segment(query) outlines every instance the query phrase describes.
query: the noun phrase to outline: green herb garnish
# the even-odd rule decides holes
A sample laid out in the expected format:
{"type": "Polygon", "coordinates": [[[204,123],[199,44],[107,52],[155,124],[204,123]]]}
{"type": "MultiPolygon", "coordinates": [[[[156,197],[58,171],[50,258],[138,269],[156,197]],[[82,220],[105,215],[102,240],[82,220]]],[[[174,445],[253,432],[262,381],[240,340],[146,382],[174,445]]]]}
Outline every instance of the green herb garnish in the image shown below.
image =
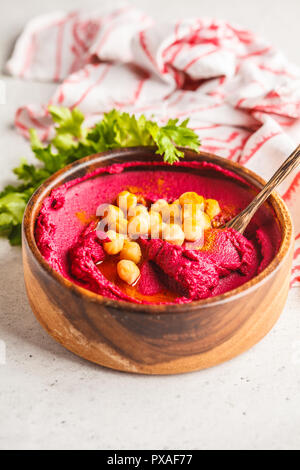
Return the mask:
{"type": "Polygon", "coordinates": [[[21,184],[15,186],[9,185],[0,193],[0,235],[8,237],[12,245],[21,245],[21,226],[23,214],[27,203],[34,191],[51,175],[65,166],[79,159],[92,154],[112,149],[123,147],[157,145],[157,153],[164,156],[164,161],[172,164],[185,156],[176,146],[185,147],[197,151],[200,145],[199,138],[193,130],[187,127],[188,119],[181,123],[176,119],[170,119],[165,126],[159,126],[155,121],[147,120],[144,116],[138,117],[114,110],[104,114],[103,119],[90,129],[83,128],[84,116],[78,109],[71,110],[67,108],[51,106],[49,111],[55,124],[55,135],[49,144],[44,145],[39,139],[35,129],[30,130],[30,139],[32,151],[40,163],[36,165],[28,164],[26,160],[22,159],[20,166],[13,170],[21,184]]]}

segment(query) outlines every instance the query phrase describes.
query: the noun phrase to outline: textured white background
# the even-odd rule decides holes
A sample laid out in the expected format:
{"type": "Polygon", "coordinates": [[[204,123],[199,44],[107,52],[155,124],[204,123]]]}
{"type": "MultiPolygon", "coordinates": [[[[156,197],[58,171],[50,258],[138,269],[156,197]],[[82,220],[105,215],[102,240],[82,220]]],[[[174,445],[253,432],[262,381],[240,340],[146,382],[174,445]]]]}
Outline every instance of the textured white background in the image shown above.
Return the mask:
{"type": "MultiPolygon", "coordinates": [[[[141,449],[145,448],[184,449],[300,449],[300,289],[292,288],[282,318],[266,339],[246,354],[226,364],[207,371],[172,377],[145,377],[123,374],[103,369],[79,359],[54,342],[37,323],[28,305],[24,288],[20,249],[10,247],[4,239],[0,241],[0,449],[95,449],[141,449]],[[6,344],[6,364],[2,366],[4,350],[3,340],[6,344]]],[[[253,0],[248,2],[236,0],[136,0],[132,2],[159,19],[194,16],[215,16],[239,23],[267,37],[292,60],[300,65],[299,38],[300,0],[253,0]]],[[[19,104],[45,102],[54,89],[53,85],[24,82],[2,76],[6,86],[6,103],[0,106],[0,186],[11,179],[10,169],[17,164],[21,155],[30,155],[27,144],[12,128],[14,112],[19,104]]],[[[0,26],[0,63],[2,67],[11,50],[14,40],[28,19],[35,15],[56,9],[100,6],[114,1],[78,0],[12,0],[1,3],[0,26]]]]}

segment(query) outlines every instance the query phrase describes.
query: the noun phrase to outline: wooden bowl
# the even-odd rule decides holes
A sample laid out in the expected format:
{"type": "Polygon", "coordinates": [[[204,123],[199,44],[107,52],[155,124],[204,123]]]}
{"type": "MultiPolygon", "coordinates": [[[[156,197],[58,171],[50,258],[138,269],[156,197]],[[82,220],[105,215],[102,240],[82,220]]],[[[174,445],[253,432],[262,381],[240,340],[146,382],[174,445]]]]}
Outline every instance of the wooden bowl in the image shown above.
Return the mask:
{"type": "MultiPolygon", "coordinates": [[[[173,374],[207,368],[228,360],[247,350],[263,338],[274,325],[283,309],[288,294],[293,251],[293,230],[290,215],[281,197],[275,193],[270,196],[268,203],[273,207],[279,222],[282,234],[282,241],[279,251],[267,268],[253,279],[236,289],[216,297],[181,305],[141,305],[107,299],[72,283],[53,270],[41,255],[35,241],[34,230],[37,217],[44,199],[52,189],[68,181],[81,176],[103,166],[126,161],[151,161],[159,158],[154,149],[141,147],[117,150],[87,157],[63,169],[44,182],[30,200],[26,209],[23,224],[23,257],[25,282],[30,305],[37,318],[50,335],[72,352],[88,360],[104,366],[123,371],[147,374],[173,374]]],[[[210,154],[185,151],[185,160],[204,160],[212,162],[237,173],[260,189],[265,183],[260,177],[240,165],[210,154]]]]}

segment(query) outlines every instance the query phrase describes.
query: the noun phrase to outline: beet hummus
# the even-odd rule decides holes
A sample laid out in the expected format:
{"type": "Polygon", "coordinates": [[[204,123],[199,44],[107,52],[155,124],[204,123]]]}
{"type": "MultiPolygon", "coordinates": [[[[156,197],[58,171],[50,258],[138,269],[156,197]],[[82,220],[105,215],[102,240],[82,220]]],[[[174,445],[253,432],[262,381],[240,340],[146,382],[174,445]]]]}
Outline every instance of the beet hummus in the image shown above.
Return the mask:
{"type": "Polygon", "coordinates": [[[218,295],[240,286],[261,272],[272,260],[279,249],[281,238],[279,225],[272,209],[267,203],[257,212],[247,229],[244,236],[232,229],[219,229],[217,223],[204,232],[202,244],[197,246],[185,242],[177,245],[159,238],[153,239],[142,235],[137,241],[143,259],[139,264],[137,283],[129,285],[117,276],[119,256],[108,256],[104,245],[112,239],[103,235],[99,238],[97,208],[102,204],[114,204],[118,195],[123,191],[129,191],[149,206],[162,199],[172,205],[183,193],[192,191],[208,199],[217,200],[220,206],[220,213],[216,219],[220,225],[234,216],[247,206],[258,191],[237,175],[214,164],[205,162],[179,162],[172,166],[158,162],[130,162],[99,169],[81,178],[68,182],[54,190],[44,201],[36,224],[35,235],[38,247],[43,256],[53,269],[76,284],[108,298],[146,304],[185,303],[218,295]]]}

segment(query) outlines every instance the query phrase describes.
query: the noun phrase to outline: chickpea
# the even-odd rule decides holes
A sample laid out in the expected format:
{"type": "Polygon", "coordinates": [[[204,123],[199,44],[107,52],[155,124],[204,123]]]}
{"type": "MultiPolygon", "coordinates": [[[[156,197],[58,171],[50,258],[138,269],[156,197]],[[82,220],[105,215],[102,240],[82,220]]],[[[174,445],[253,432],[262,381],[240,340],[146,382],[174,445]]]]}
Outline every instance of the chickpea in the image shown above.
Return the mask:
{"type": "Polygon", "coordinates": [[[209,217],[206,213],[202,212],[202,213],[201,217],[197,217],[197,224],[201,226],[204,230],[211,228],[211,221],[209,217]]]}
{"type": "Polygon", "coordinates": [[[163,199],[160,199],[155,202],[155,203],[151,205],[151,211],[162,213],[164,207],[168,206],[168,202],[167,201],[163,199]]]}
{"type": "Polygon", "coordinates": [[[185,237],[184,233],[180,226],[176,224],[165,224],[162,231],[162,238],[166,241],[172,244],[178,245],[182,245],[184,241],[185,237]]]}
{"type": "Polygon", "coordinates": [[[183,193],[179,198],[179,201],[182,207],[183,206],[187,204],[195,204],[200,205],[202,210],[204,210],[204,198],[196,193],[194,192],[185,192],[187,193],[183,193]]]}
{"type": "Polygon", "coordinates": [[[101,225],[101,230],[103,230],[104,231],[107,227],[110,231],[111,230],[117,231],[117,227],[118,223],[122,221],[124,219],[124,215],[122,211],[116,206],[108,204],[107,206],[102,209],[100,215],[103,217],[100,223],[101,225]]]}
{"type": "Polygon", "coordinates": [[[162,220],[161,216],[158,212],[154,212],[150,214],[150,225],[149,232],[148,232],[151,239],[157,239],[161,238],[163,228],[166,224],[162,222],[162,220]]]}
{"type": "Polygon", "coordinates": [[[145,215],[137,215],[139,216],[132,217],[129,222],[128,225],[128,233],[130,237],[135,239],[142,235],[144,235],[148,233],[150,225],[150,216],[146,217],[145,215]]]}
{"type": "Polygon", "coordinates": [[[191,217],[185,219],[183,223],[183,227],[185,238],[188,241],[193,242],[200,239],[202,237],[203,233],[203,228],[199,223],[198,225],[197,220],[196,220],[191,217]]]}
{"type": "Polygon", "coordinates": [[[129,210],[129,209],[136,206],[138,201],[137,196],[133,194],[128,191],[122,191],[117,197],[117,203],[119,207],[123,212],[126,215],[129,210]]]}
{"type": "Polygon", "coordinates": [[[152,225],[149,230],[149,237],[154,240],[155,239],[160,239],[162,235],[162,226],[161,224],[159,225],[152,225]]]}
{"type": "Polygon", "coordinates": [[[123,219],[118,220],[115,225],[116,231],[120,234],[124,235],[125,237],[127,234],[128,227],[128,223],[127,219],[123,218],[123,219]]]}
{"type": "Polygon", "coordinates": [[[146,207],[143,205],[136,205],[135,207],[131,207],[128,212],[128,217],[129,219],[133,217],[141,215],[145,215],[147,217],[149,216],[147,207],[146,207]]]}
{"type": "Polygon", "coordinates": [[[103,211],[103,217],[104,217],[112,221],[113,220],[117,220],[125,217],[123,213],[119,208],[119,207],[109,204],[108,204],[103,211]]]}
{"type": "Polygon", "coordinates": [[[136,282],[140,275],[140,271],[138,267],[133,261],[124,259],[124,260],[119,261],[117,265],[117,272],[120,278],[125,282],[130,285],[134,284],[136,282]]]}
{"type": "Polygon", "coordinates": [[[220,214],[221,210],[220,206],[217,200],[213,199],[206,199],[205,204],[205,211],[210,218],[211,219],[212,219],[218,215],[220,214]]]}
{"type": "Polygon", "coordinates": [[[188,204],[184,204],[183,208],[182,206],[183,215],[183,219],[192,217],[193,218],[195,219],[202,218],[203,212],[202,205],[200,204],[194,204],[190,203],[188,204]]]}
{"type": "Polygon", "coordinates": [[[103,243],[103,247],[106,253],[110,255],[115,255],[119,253],[123,248],[124,244],[124,238],[122,235],[118,234],[112,230],[110,230],[106,233],[107,237],[112,241],[103,243]]]}
{"type": "Polygon", "coordinates": [[[150,225],[156,225],[161,224],[162,220],[162,217],[160,213],[155,211],[150,210],[149,214],[150,218],[150,225]]]}
{"type": "Polygon", "coordinates": [[[162,215],[164,222],[169,223],[176,223],[181,222],[181,206],[174,203],[163,208],[162,215]]]}
{"type": "Polygon", "coordinates": [[[145,198],[140,194],[135,195],[137,196],[137,203],[142,205],[147,206],[147,202],[145,198]]]}
{"type": "Polygon", "coordinates": [[[136,242],[129,241],[125,240],[124,246],[120,254],[120,258],[132,261],[137,264],[141,261],[142,255],[141,249],[138,243],[136,242]]]}

